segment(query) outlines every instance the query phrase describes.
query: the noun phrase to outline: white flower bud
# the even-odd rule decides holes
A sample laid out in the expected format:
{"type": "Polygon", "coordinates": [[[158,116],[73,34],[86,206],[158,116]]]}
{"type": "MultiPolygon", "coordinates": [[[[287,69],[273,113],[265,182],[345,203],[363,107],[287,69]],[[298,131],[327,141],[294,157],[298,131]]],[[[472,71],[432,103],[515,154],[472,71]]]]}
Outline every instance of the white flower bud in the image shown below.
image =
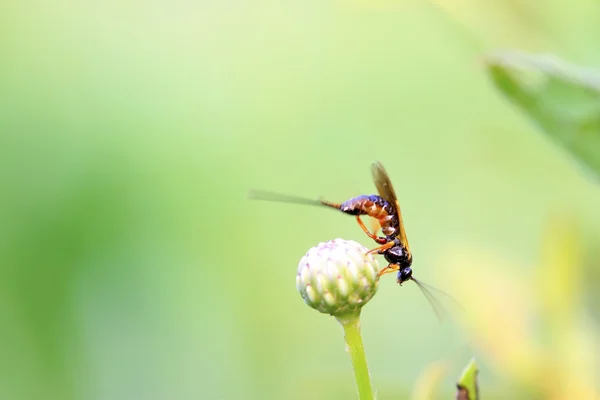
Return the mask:
{"type": "Polygon", "coordinates": [[[297,288],[307,305],[321,312],[338,317],[350,314],[358,314],[361,308],[371,299],[378,289],[379,281],[377,274],[379,270],[379,264],[376,258],[371,254],[367,254],[368,249],[356,242],[339,239],[335,239],[318,245],[310,249],[300,261],[296,281],[297,288]]]}

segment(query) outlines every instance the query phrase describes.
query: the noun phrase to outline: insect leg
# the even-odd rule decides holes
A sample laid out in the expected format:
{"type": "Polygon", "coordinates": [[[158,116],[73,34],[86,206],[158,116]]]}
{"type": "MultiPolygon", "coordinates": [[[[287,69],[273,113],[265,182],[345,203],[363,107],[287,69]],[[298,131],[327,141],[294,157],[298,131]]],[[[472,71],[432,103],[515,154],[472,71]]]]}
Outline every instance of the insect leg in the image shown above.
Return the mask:
{"type": "Polygon", "coordinates": [[[383,244],[387,242],[387,238],[380,238],[376,235],[370,232],[364,224],[361,219],[359,215],[357,215],[356,218],[358,223],[361,228],[369,237],[375,241],[380,244],[383,244]]]}
{"type": "Polygon", "coordinates": [[[382,275],[398,271],[399,269],[399,265],[397,264],[389,264],[380,271],[379,270],[378,277],[381,277],[382,275]]]}
{"type": "Polygon", "coordinates": [[[375,252],[382,252],[396,245],[394,241],[388,241],[387,243],[383,244],[383,245],[368,251],[367,254],[375,252]]]}

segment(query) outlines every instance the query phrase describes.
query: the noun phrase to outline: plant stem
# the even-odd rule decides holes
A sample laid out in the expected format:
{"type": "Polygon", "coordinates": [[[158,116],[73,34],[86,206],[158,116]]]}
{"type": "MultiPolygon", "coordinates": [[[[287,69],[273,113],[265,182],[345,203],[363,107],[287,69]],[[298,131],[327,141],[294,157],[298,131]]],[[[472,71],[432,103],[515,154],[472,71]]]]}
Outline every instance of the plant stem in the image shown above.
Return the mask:
{"type": "Polygon", "coordinates": [[[372,400],[374,399],[363,343],[360,328],[360,314],[336,318],[341,324],[344,330],[347,350],[350,354],[353,367],[359,398],[361,400],[372,400]]]}

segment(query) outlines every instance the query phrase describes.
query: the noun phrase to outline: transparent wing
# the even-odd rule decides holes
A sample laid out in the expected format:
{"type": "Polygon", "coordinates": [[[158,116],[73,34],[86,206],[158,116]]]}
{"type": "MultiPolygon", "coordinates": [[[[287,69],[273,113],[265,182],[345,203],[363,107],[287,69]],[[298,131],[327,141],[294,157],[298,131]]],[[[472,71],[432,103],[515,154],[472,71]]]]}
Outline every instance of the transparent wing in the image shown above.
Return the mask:
{"type": "Polygon", "coordinates": [[[380,231],[381,227],[379,223],[376,219],[372,218],[369,218],[369,220],[370,232],[374,234],[374,235],[378,235],[379,231],[380,231]]]}
{"type": "Polygon", "coordinates": [[[316,199],[310,199],[291,195],[283,194],[261,190],[250,190],[248,194],[248,199],[278,202],[311,205],[321,206],[323,205],[321,201],[316,199]]]}
{"type": "Polygon", "coordinates": [[[448,315],[448,312],[441,302],[438,297],[433,294],[433,292],[442,295],[446,298],[450,300],[462,310],[462,305],[455,299],[452,296],[445,292],[416,279],[413,277],[410,279],[415,282],[430,304],[436,314],[437,317],[440,322],[443,322],[448,315]]]}
{"type": "Polygon", "coordinates": [[[398,218],[398,223],[399,233],[398,238],[406,250],[410,253],[410,249],[407,238],[403,222],[400,206],[388,175],[383,165],[379,162],[372,163],[372,171],[373,179],[380,196],[386,200],[395,207],[398,218]]]}

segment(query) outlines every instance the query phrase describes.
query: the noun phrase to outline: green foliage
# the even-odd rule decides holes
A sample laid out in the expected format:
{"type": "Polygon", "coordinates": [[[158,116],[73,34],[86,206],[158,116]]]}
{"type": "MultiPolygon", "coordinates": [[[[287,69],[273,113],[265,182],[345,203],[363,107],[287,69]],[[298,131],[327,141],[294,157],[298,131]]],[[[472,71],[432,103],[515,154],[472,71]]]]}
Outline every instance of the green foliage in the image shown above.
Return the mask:
{"type": "Polygon", "coordinates": [[[600,178],[600,72],[570,65],[554,57],[529,55],[520,53],[501,53],[487,58],[487,67],[494,83],[499,90],[528,116],[536,122],[543,132],[579,162],[600,178]]]}
{"type": "Polygon", "coordinates": [[[478,369],[476,364],[475,359],[472,359],[463,371],[457,383],[457,388],[458,392],[457,398],[463,400],[479,400],[478,376],[478,369]]]}

